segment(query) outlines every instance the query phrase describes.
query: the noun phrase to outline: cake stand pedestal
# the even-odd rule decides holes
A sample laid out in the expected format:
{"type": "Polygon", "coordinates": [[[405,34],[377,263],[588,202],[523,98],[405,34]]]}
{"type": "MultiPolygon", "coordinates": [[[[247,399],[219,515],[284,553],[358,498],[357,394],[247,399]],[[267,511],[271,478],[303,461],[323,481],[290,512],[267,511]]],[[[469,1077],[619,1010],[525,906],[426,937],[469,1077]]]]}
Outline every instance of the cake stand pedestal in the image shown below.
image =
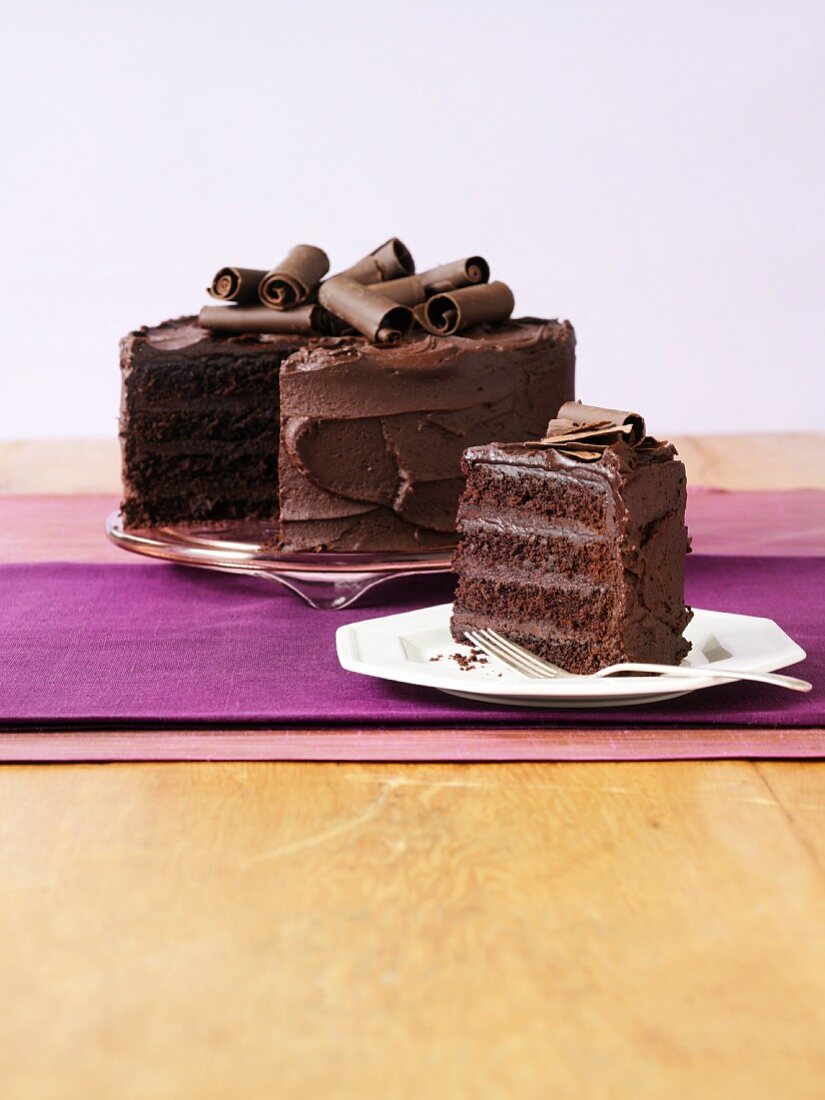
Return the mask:
{"type": "Polygon", "coordinates": [[[342,610],[352,605],[368,591],[381,584],[405,576],[448,572],[450,568],[451,548],[416,555],[391,552],[355,553],[324,552],[284,554],[268,548],[273,545],[277,536],[277,526],[263,521],[224,522],[196,525],[180,525],[141,529],[126,529],[118,512],[108,515],[105,526],[107,536],[115,545],[132,552],[186,566],[254,576],[277,582],[298,595],[311,607],[322,610],[342,610]]]}

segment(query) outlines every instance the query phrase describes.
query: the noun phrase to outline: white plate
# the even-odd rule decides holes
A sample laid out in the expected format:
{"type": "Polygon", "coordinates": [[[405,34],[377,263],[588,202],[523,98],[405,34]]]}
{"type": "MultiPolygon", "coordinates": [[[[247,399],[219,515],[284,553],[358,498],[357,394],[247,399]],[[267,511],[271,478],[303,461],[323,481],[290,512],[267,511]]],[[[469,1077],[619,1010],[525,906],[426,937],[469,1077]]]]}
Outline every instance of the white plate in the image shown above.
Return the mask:
{"type": "MultiPolygon", "coordinates": [[[[336,633],[337,654],[342,667],[349,671],[392,681],[433,688],[454,695],[490,703],[534,707],[602,707],[636,705],[675,698],[722,682],[708,677],[689,680],[668,675],[530,680],[492,659],[465,671],[451,657],[472,652],[468,647],[454,643],[449,633],[451,603],[411,612],[358,622],[340,627],[336,633]]],[[[695,609],[694,616],[685,633],[693,648],[684,663],[698,668],[727,667],[760,672],[775,671],[805,659],[805,652],[770,619],[695,609]]]]}

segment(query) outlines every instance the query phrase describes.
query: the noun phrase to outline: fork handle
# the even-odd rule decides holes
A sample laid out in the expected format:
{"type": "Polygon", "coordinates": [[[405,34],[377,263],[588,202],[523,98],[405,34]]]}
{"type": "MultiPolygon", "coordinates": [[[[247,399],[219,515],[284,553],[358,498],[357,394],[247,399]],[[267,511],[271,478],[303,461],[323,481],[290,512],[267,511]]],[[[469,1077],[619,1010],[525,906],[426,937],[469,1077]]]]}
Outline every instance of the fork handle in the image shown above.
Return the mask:
{"type": "Polygon", "coordinates": [[[652,664],[630,662],[603,670],[595,675],[611,675],[620,671],[649,672],[673,675],[688,679],[696,676],[700,677],[735,681],[742,680],[757,682],[785,688],[800,692],[809,692],[812,688],[812,684],[804,680],[782,674],[716,669],[706,671],[702,668],[679,666],[671,667],[652,664]]]}

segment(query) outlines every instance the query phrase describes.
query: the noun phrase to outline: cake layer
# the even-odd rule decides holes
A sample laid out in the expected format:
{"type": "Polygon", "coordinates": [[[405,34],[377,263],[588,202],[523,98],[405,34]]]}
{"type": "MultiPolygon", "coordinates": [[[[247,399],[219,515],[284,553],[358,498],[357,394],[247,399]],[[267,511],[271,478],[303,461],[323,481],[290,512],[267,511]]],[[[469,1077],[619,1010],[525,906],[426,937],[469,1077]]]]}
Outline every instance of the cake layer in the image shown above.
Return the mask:
{"type": "Polygon", "coordinates": [[[455,600],[455,606],[469,612],[495,607],[510,619],[541,625],[541,629],[562,637],[587,636],[595,631],[614,629],[617,615],[631,623],[653,618],[669,630],[681,631],[690,619],[683,609],[673,602],[648,605],[639,579],[630,574],[620,575],[614,580],[601,584],[560,578],[556,575],[539,575],[527,580],[510,568],[510,562],[503,560],[490,569],[468,572],[454,561],[454,567],[460,571],[455,600]]]}
{"type": "Polygon", "coordinates": [[[277,457],[269,450],[262,452],[244,448],[239,450],[235,465],[230,465],[223,454],[217,452],[209,454],[155,453],[140,457],[140,469],[135,478],[134,487],[146,493],[161,494],[161,482],[171,483],[178,478],[184,487],[188,485],[196,492],[206,491],[230,479],[237,479],[239,487],[244,485],[244,494],[249,495],[261,491],[273,497],[273,488],[277,486],[277,457]]]}
{"type": "MultiPolygon", "coordinates": [[[[177,517],[185,510],[197,515],[199,519],[187,521],[189,525],[244,519],[269,520],[276,503],[271,493],[256,494],[245,491],[240,483],[234,484],[227,480],[224,496],[216,494],[213,485],[187,485],[178,496],[173,492],[158,494],[153,498],[153,508],[156,515],[177,517]]],[[[140,511],[127,502],[123,505],[123,514],[127,527],[134,529],[180,524],[178,519],[159,519],[147,522],[140,511]]]]}
{"type": "Polygon", "coordinates": [[[602,636],[596,634],[563,636],[555,634],[542,623],[509,618],[496,614],[456,610],[452,622],[453,636],[461,642],[466,630],[492,629],[551,663],[576,674],[590,674],[608,665],[625,661],[640,661],[665,664],[679,664],[690,650],[690,644],[678,633],[664,624],[656,623],[639,627],[626,637],[614,633],[602,636]]]}
{"type": "Polygon", "coordinates": [[[506,563],[502,563],[500,575],[469,576],[460,574],[455,597],[455,605],[468,612],[477,611],[482,613],[490,606],[502,609],[502,613],[511,619],[528,622],[540,622],[544,629],[563,636],[580,636],[597,630],[610,628],[612,619],[617,612],[620,595],[618,587],[557,582],[549,578],[529,582],[505,578],[506,563]]]}
{"type": "Polygon", "coordinates": [[[487,519],[468,524],[465,517],[461,527],[463,538],[454,555],[454,567],[463,576],[483,574],[505,568],[511,575],[528,579],[536,575],[568,579],[579,579],[593,583],[615,581],[618,565],[611,545],[602,537],[557,530],[539,534],[522,526],[502,527],[487,519]]]}
{"type": "Polygon", "coordinates": [[[155,453],[162,447],[182,453],[204,453],[221,449],[228,441],[250,448],[263,441],[269,442],[278,423],[278,408],[263,411],[246,409],[238,413],[230,412],[214,404],[207,412],[177,412],[169,414],[151,407],[131,416],[129,442],[133,454],[155,453]]]}
{"type": "MultiPolygon", "coordinates": [[[[255,399],[248,395],[227,395],[223,396],[205,395],[180,399],[174,398],[148,398],[144,392],[136,403],[130,415],[145,414],[149,419],[159,416],[168,417],[194,415],[206,418],[218,412],[229,417],[240,417],[249,413],[253,409],[262,415],[274,416],[276,421],[280,414],[280,407],[277,388],[270,395],[264,394],[255,399]]],[[[271,385],[271,380],[266,378],[267,387],[271,385]]]]}
{"type": "Polygon", "coordinates": [[[570,529],[584,532],[605,533],[613,516],[611,489],[604,479],[587,478],[581,481],[563,474],[551,479],[540,473],[512,465],[475,464],[470,460],[466,491],[462,503],[461,524],[469,523],[481,505],[488,512],[494,511],[511,522],[520,522],[523,518],[538,517],[548,526],[559,523],[570,529]]]}

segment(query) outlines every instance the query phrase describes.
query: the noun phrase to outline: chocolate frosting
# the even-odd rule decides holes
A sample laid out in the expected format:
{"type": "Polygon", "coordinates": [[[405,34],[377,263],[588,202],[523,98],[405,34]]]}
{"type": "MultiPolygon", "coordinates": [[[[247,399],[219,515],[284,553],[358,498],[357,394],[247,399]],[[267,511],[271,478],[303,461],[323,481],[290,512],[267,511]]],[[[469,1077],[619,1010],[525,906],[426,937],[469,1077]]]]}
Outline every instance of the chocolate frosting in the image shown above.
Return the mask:
{"type": "MultiPolygon", "coordinates": [[[[502,325],[481,326],[444,339],[419,332],[394,347],[377,347],[359,336],[324,339],[296,351],[284,368],[282,406],[288,414],[324,416],[332,408],[343,417],[360,417],[367,403],[371,413],[382,415],[426,409],[437,412],[462,408],[483,408],[511,396],[515,382],[502,367],[502,352],[508,352],[538,373],[549,350],[557,344],[572,348],[576,342],[571,324],[525,317],[502,325]],[[403,377],[404,385],[396,384],[397,376],[403,377]]],[[[537,437],[544,431],[546,421],[535,415],[542,422],[537,437]]],[[[542,411],[556,405],[543,401],[542,411]]]]}
{"type": "Polygon", "coordinates": [[[574,335],[570,324],[528,319],[501,326],[483,326],[457,337],[414,336],[395,347],[378,347],[359,337],[329,338],[299,350],[286,361],[281,373],[282,454],[281,471],[281,519],[286,524],[285,545],[290,548],[290,521],[338,519],[382,509],[415,526],[443,534],[442,545],[452,542],[457,504],[463,483],[460,473],[461,454],[467,446],[492,438],[511,438],[524,424],[535,423],[541,432],[547,412],[573,392],[574,335]]]}
{"type": "Polygon", "coordinates": [[[162,362],[167,352],[177,352],[190,353],[194,356],[202,356],[207,346],[211,352],[219,355],[223,353],[234,354],[241,349],[247,352],[263,352],[285,349],[297,351],[312,342],[312,337],[280,333],[222,332],[212,332],[201,326],[196,316],[186,316],[164,322],[156,326],[145,326],[127,335],[121,342],[121,353],[139,353],[143,361],[156,359],[162,362]]]}
{"type": "Polygon", "coordinates": [[[595,477],[604,477],[616,481],[626,477],[641,467],[652,463],[672,461],[677,455],[675,447],[667,441],[660,441],[648,436],[637,446],[619,438],[603,448],[597,460],[583,464],[576,455],[562,448],[544,446],[541,441],[535,441],[487,444],[469,449],[465,457],[467,462],[478,461],[498,462],[528,468],[576,471],[577,476],[588,476],[588,470],[595,477]]]}

